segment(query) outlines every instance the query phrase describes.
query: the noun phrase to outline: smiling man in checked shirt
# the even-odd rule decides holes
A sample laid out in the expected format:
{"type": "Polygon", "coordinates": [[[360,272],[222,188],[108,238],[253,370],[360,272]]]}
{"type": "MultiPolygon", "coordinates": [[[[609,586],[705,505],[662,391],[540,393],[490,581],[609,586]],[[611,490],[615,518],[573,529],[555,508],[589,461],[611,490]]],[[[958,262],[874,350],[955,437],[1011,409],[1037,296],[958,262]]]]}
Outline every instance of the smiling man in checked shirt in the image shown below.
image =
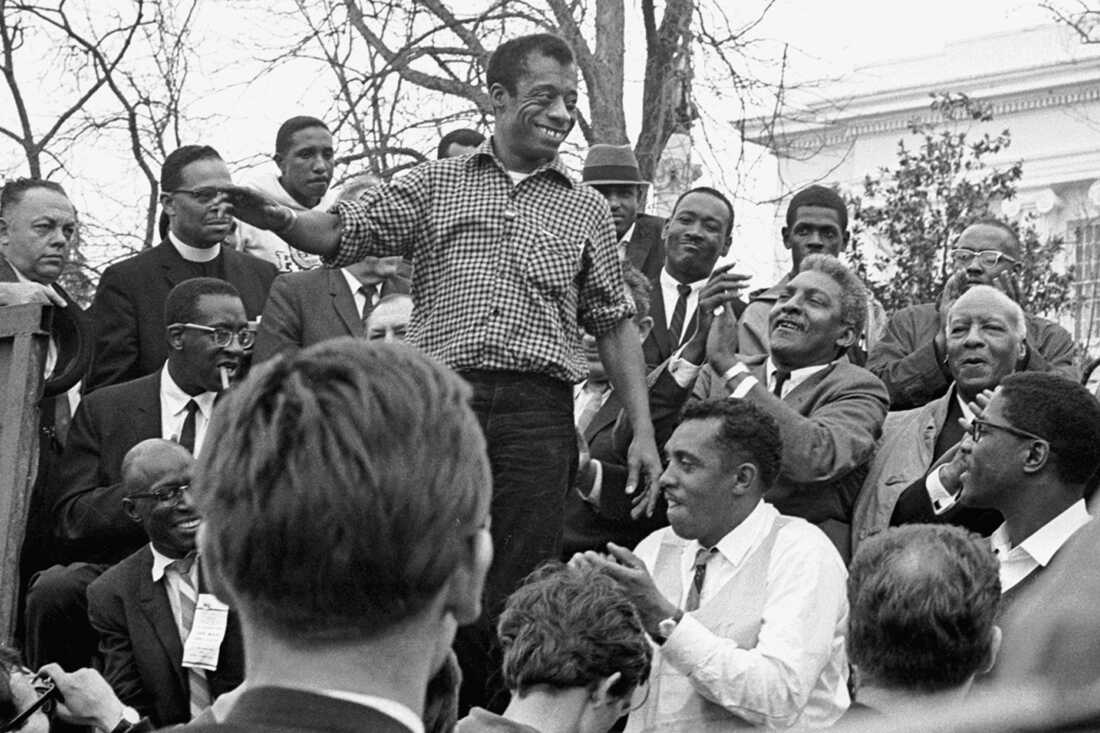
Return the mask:
{"type": "MultiPolygon", "coordinates": [[[[661,469],[647,403],[639,340],[624,287],[613,222],[606,201],[595,191],[571,180],[556,151],[576,121],[577,73],[571,49],[557,36],[538,34],[509,40],[492,55],[486,70],[488,92],[496,117],[494,135],[470,155],[425,163],[401,178],[364,194],[357,202],[341,202],[329,212],[295,212],[246,189],[228,188],[238,218],[277,232],[294,247],[323,255],[328,266],[339,267],[369,256],[400,255],[412,260],[414,310],[407,339],[461,373],[474,387],[474,406],[486,435],[493,473],[492,531],[496,556],[487,582],[486,621],[495,617],[504,599],[538,563],[561,552],[563,502],[577,465],[571,385],[584,379],[587,367],[579,345],[579,326],[595,336],[613,386],[622,398],[634,431],[628,485],[639,484],[639,470],[648,474],[650,489],[641,495],[652,506],[661,469]]],[[[474,671],[464,658],[464,673],[469,681],[474,671]]]]}

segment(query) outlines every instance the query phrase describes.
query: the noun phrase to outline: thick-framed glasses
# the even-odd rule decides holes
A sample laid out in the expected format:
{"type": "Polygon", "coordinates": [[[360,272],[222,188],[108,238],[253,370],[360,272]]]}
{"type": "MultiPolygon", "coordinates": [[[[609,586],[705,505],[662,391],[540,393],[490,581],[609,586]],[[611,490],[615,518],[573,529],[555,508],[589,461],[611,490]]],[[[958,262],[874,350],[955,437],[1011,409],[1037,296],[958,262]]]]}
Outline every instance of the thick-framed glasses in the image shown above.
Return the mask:
{"type": "Polygon", "coordinates": [[[165,191],[166,194],[175,194],[180,193],[189,195],[196,200],[199,204],[208,205],[216,201],[223,192],[217,187],[201,187],[193,189],[176,189],[169,191],[165,191]]]}
{"type": "Polygon", "coordinates": [[[974,443],[980,442],[983,436],[992,429],[1000,430],[1024,439],[1039,441],[1049,444],[1047,440],[1039,436],[1024,430],[1019,429],[1009,425],[1001,424],[978,418],[973,418],[971,422],[969,430],[971,438],[974,443]]]}
{"type": "Polygon", "coordinates": [[[40,673],[34,676],[31,684],[37,695],[36,700],[27,708],[13,718],[7,721],[0,727],[0,731],[13,731],[22,728],[33,715],[40,710],[47,715],[51,712],[55,701],[61,697],[53,680],[44,674],[40,673]]]}
{"type": "Polygon", "coordinates": [[[976,258],[981,265],[986,268],[991,268],[995,267],[1003,260],[1013,264],[1018,264],[1017,260],[997,250],[992,250],[976,251],[965,248],[956,248],[951,251],[951,256],[955,264],[959,266],[968,266],[976,258]]]}
{"type": "Polygon", "coordinates": [[[184,483],[182,484],[164,486],[148,492],[135,493],[128,496],[132,499],[137,498],[151,498],[163,503],[178,504],[184,492],[190,488],[190,484],[184,483]]]}
{"type": "Polygon", "coordinates": [[[255,343],[256,331],[250,328],[244,328],[234,331],[226,328],[214,327],[191,323],[172,323],[167,328],[188,328],[205,332],[209,334],[216,347],[225,348],[235,339],[242,349],[248,349],[255,343]]]}

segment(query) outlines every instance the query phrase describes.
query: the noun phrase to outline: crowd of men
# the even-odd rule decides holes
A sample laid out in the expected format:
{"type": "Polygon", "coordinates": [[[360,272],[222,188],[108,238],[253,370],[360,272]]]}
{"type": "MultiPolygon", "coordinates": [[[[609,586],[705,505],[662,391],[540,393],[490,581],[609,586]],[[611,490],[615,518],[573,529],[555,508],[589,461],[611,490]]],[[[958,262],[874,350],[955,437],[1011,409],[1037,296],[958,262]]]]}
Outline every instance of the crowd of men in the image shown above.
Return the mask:
{"type": "Polygon", "coordinates": [[[460,129],[441,138],[436,158],[389,181],[357,181],[333,190],[334,139],[322,119],[295,116],[276,131],[272,168],[236,183],[217,150],[190,144],[170,153],[161,170],[163,242],[106,268],[87,313],[57,283],[79,219],[64,189],[48,180],[14,179],[0,193],[0,306],[43,303],[53,310],[38,406],[40,444],[22,561],[22,635],[0,653],[1,729],[48,727],[44,703],[55,702],[54,728],[136,731],[168,726],[239,731],[723,731],[745,727],[919,730],[1050,729],[1098,721],[1097,574],[1089,570],[1100,539],[1090,505],[1100,466],[1100,402],[1082,385],[1071,337],[1058,325],[1021,309],[1015,283],[1023,263],[1017,230],[994,218],[973,222],[952,245],[953,271],[939,300],[887,314],[839,258],[849,240],[848,210],[834,189],[814,184],[791,197],[781,234],[792,268],[776,285],[749,294],[748,277],[719,262],[737,249],[731,200],[714,187],[682,191],[667,220],[640,212],[648,186],[629,147],[592,144],[577,182],[556,155],[576,121],[577,71],[568,44],[542,33],[505,41],[489,58],[485,81],[495,120],[491,136],[460,129]]]}

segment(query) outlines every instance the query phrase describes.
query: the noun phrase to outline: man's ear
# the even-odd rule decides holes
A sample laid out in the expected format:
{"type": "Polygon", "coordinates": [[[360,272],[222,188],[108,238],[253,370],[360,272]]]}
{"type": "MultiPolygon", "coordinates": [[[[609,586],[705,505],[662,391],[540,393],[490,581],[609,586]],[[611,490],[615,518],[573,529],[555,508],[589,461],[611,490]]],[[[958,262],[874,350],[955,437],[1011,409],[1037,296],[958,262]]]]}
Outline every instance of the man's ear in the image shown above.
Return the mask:
{"type": "Polygon", "coordinates": [[[1042,470],[1049,461],[1050,455],[1050,443],[1033,441],[1030,446],[1023,467],[1024,473],[1036,473],[1042,470]]]}
{"type": "Polygon", "coordinates": [[[662,227],[661,234],[661,238],[662,242],[667,242],[668,236],[668,231],[671,220],[675,213],[674,211],[673,214],[666,218],[662,227]]]}
{"type": "Polygon", "coordinates": [[[175,202],[173,196],[167,193],[160,193],[159,200],[163,210],[168,216],[175,216],[175,202]]]}
{"type": "Polygon", "coordinates": [[[992,636],[988,658],[984,661],[983,666],[980,671],[980,674],[985,674],[991,671],[998,657],[1002,642],[1002,631],[999,626],[994,625],[991,632],[992,636]]]}
{"type": "Polygon", "coordinates": [[[183,328],[166,328],[166,334],[168,343],[171,349],[176,350],[182,350],[183,346],[182,340],[183,338],[183,328]]]}
{"type": "Polygon", "coordinates": [[[839,249],[841,251],[845,250],[850,241],[850,230],[845,229],[842,234],[841,245],[839,249]]]}
{"type": "Polygon", "coordinates": [[[122,498],[122,506],[127,516],[134,522],[139,525],[143,523],[143,518],[137,511],[137,507],[135,501],[128,497],[122,498]]]}
{"type": "Polygon", "coordinates": [[[742,496],[746,493],[751,490],[759,473],[758,468],[755,464],[748,462],[743,462],[737,466],[732,475],[733,482],[732,493],[736,496],[742,496]]]}
{"type": "Polygon", "coordinates": [[[845,351],[850,347],[857,342],[859,336],[854,327],[849,324],[844,324],[843,329],[835,342],[841,353],[845,351]]]}
{"type": "Polygon", "coordinates": [[[589,693],[589,700],[594,708],[609,706],[625,708],[617,718],[629,711],[630,701],[630,696],[617,696],[612,693],[612,688],[619,683],[622,677],[622,672],[616,671],[609,676],[598,681],[589,693]]]}
{"type": "Polygon", "coordinates": [[[1017,363],[1022,364],[1028,354],[1028,349],[1026,340],[1021,339],[1018,345],[1017,363]]]}
{"type": "Polygon", "coordinates": [[[781,236],[784,248],[790,251],[791,247],[788,237],[789,230],[787,226],[783,226],[781,229],[781,236]]]}
{"type": "Polygon", "coordinates": [[[10,238],[10,228],[6,219],[0,216],[0,246],[6,247],[10,238]]]}
{"type": "Polygon", "coordinates": [[[445,610],[451,613],[459,626],[472,623],[481,615],[481,601],[486,575],[493,558],[492,538],[487,526],[478,528],[463,542],[458,562],[447,584],[445,610]]]}
{"type": "Polygon", "coordinates": [[[489,98],[494,110],[506,106],[512,95],[502,84],[498,82],[489,87],[488,92],[489,98]]]}
{"type": "Polygon", "coordinates": [[[639,333],[641,342],[644,342],[647,338],[653,327],[654,321],[651,316],[646,316],[636,323],[639,333]]]}

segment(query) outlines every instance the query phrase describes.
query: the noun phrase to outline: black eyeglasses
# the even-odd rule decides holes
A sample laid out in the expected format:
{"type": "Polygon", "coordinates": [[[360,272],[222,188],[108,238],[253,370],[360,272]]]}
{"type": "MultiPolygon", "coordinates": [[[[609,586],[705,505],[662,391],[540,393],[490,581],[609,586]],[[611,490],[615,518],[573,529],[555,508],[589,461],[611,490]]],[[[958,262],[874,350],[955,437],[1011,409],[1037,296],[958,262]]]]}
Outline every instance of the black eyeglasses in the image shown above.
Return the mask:
{"type": "Polygon", "coordinates": [[[178,504],[182,496],[184,491],[188,490],[190,486],[187,482],[182,484],[166,486],[147,492],[136,493],[128,495],[131,499],[138,498],[151,498],[164,503],[178,504]]]}
{"type": "Polygon", "coordinates": [[[32,680],[31,684],[38,696],[32,704],[16,716],[0,726],[0,731],[13,731],[22,728],[33,715],[40,710],[47,715],[51,712],[55,701],[60,699],[60,692],[56,689],[56,684],[49,676],[39,672],[32,680]]]}
{"type": "Polygon", "coordinates": [[[220,348],[225,348],[235,339],[242,349],[248,349],[254,344],[256,337],[256,331],[250,328],[243,328],[236,331],[227,328],[213,327],[191,323],[172,323],[167,328],[188,328],[205,332],[211,335],[214,345],[220,348]]]}
{"type": "Polygon", "coordinates": [[[223,192],[219,187],[200,187],[193,189],[177,189],[169,191],[165,191],[166,194],[174,194],[181,193],[186,194],[195,199],[198,203],[206,205],[214,202],[223,192]]]}
{"type": "Polygon", "coordinates": [[[1009,425],[1001,424],[978,418],[971,419],[969,432],[973,442],[978,443],[987,432],[991,429],[998,429],[1021,438],[1039,441],[1049,444],[1049,441],[1039,436],[1024,430],[1019,429],[1009,425]]]}
{"type": "Polygon", "coordinates": [[[976,258],[983,267],[990,268],[996,267],[1003,260],[1016,265],[1017,260],[999,251],[993,250],[976,251],[966,248],[956,248],[951,251],[952,258],[956,265],[963,266],[967,266],[976,258]]]}

